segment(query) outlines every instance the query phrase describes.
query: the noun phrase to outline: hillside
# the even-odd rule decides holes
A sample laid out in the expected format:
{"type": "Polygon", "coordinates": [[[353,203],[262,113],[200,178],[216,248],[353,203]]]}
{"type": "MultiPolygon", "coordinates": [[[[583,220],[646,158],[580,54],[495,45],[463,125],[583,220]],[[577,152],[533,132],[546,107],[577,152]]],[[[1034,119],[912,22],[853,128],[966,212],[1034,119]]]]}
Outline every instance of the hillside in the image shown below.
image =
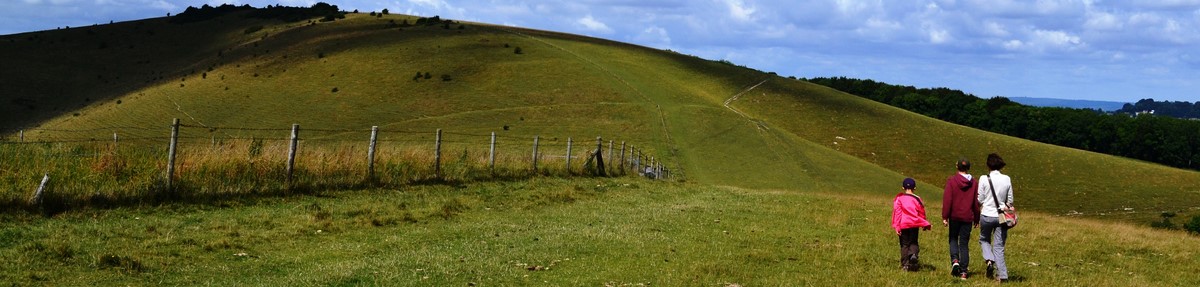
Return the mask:
{"type": "MultiPolygon", "coordinates": [[[[1005,155],[1018,187],[1019,206],[1052,214],[1149,222],[1168,209],[1188,219],[1200,205],[1200,173],[1025,141],[941,122],[812,84],[682,54],[592,38],[536,30],[453,21],[429,25],[403,25],[421,20],[413,16],[352,14],[333,22],[264,20],[233,14],[206,21],[178,24],[159,19],[3,36],[0,52],[15,59],[0,77],[0,101],[7,103],[0,112],[8,140],[21,128],[29,140],[55,141],[111,137],[113,131],[130,138],[164,136],[173,117],[194,128],[183,130],[184,137],[212,139],[256,136],[254,128],[285,128],[296,122],[307,129],[364,129],[372,126],[417,131],[450,130],[531,138],[535,135],[584,138],[603,136],[647,144],[644,149],[677,170],[687,181],[713,185],[839,193],[891,195],[901,177],[915,176],[931,194],[951,171],[951,163],[960,156],[980,162],[989,151],[1005,155]]],[[[313,139],[347,137],[336,132],[309,136],[313,139]]]]}

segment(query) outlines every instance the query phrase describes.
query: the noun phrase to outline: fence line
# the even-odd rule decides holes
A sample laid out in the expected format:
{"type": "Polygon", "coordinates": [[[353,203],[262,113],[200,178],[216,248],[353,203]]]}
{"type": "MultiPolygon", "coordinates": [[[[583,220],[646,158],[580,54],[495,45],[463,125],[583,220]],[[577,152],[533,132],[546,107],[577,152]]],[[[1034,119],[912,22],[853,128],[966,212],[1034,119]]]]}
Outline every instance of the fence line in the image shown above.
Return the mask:
{"type": "MultiPolygon", "coordinates": [[[[60,186],[72,181],[88,181],[88,173],[105,172],[127,175],[157,169],[163,186],[152,190],[171,192],[201,189],[225,190],[217,183],[203,181],[214,173],[228,173],[233,175],[215,175],[252,181],[248,184],[235,182],[228,184],[249,186],[232,188],[239,190],[268,188],[272,177],[270,157],[259,157],[264,153],[272,153],[284,141],[288,141],[286,165],[279,166],[284,190],[290,190],[300,184],[313,185],[331,173],[338,178],[332,181],[348,181],[347,173],[357,174],[368,185],[381,184],[376,163],[380,161],[379,144],[391,143],[392,157],[420,157],[423,149],[427,155],[431,144],[433,153],[432,180],[446,180],[444,153],[448,143],[452,149],[462,148],[462,154],[454,164],[460,173],[475,166],[493,176],[497,174],[497,162],[503,160],[515,163],[505,166],[520,166],[523,161],[510,155],[505,158],[497,157],[501,146],[509,150],[528,148],[527,136],[451,132],[437,129],[431,142],[429,131],[381,130],[377,125],[366,129],[305,129],[302,137],[299,124],[293,124],[291,128],[245,128],[189,126],[173,119],[168,136],[122,136],[120,132],[113,132],[111,147],[91,152],[81,146],[45,146],[43,157],[76,157],[76,162],[43,163],[20,156],[11,156],[13,163],[50,169],[45,176],[58,178],[52,185],[60,186]],[[314,165],[311,159],[300,161],[305,155],[305,143],[341,143],[351,144],[316,150],[319,163],[314,165]],[[279,133],[290,132],[290,136],[261,134],[216,137],[215,130],[235,130],[279,133]],[[159,159],[163,151],[158,144],[166,144],[166,163],[153,164],[151,160],[138,161],[147,155],[156,154],[159,159]],[[357,156],[350,160],[328,158],[332,154],[351,154],[360,152],[366,148],[365,164],[357,156]],[[481,150],[485,137],[487,142],[486,159],[481,155],[470,161],[472,145],[481,150]],[[241,148],[247,149],[251,157],[240,161],[227,154],[241,148]],[[350,133],[361,133],[365,136],[369,131],[369,141],[345,139],[350,133]],[[54,171],[65,172],[63,168],[85,175],[55,176],[54,171]],[[195,129],[205,129],[214,135],[196,136],[195,129]],[[137,170],[120,170],[131,164],[141,164],[137,170]],[[308,181],[295,177],[303,168],[308,181]],[[205,165],[230,168],[237,170],[215,170],[205,165]],[[324,137],[320,133],[348,133],[324,137]],[[108,159],[118,155],[138,157],[108,159]],[[146,141],[138,144],[121,144],[130,141],[146,141]],[[218,186],[196,186],[197,182],[218,186]],[[196,146],[211,146],[207,151],[196,146]],[[216,154],[213,159],[204,156],[216,154]],[[249,172],[249,176],[236,174],[249,172]]],[[[562,143],[547,145],[542,135],[533,135],[532,152],[528,158],[531,169],[521,173],[535,176],[547,174],[557,169],[542,161],[548,158],[563,161],[562,169],[565,175],[617,176],[622,175],[643,175],[649,178],[668,179],[669,168],[626,141],[621,141],[619,154],[614,151],[616,141],[609,140],[606,161],[603,137],[597,136],[595,149],[586,148],[577,153],[573,137],[566,137],[564,156],[543,154],[547,146],[561,151],[562,143]],[[575,166],[574,158],[584,159],[582,166],[575,166]]],[[[18,142],[0,141],[3,145],[22,145],[88,143],[101,143],[109,139],[79,138],[74,139],[26,141],[25,130],[20,130],[18,142]]],[[[394,160],[386,161],[384,167],[392,176],[417,178],[424,167],[394,160]],[[408,172],[417,174],[398,174],[394,172],[408,172]]],[[[67,133],[109,131],[111,127],[83,130],[42,130],[67,133]]],[[[103,184],[84,182],[72,186],[84,190],[103,184]]],[[[117,179],[107,189],[130,189],[117,179]]],[[[16,155],[27,149],[17,148],[9,151],[16,155]]],[[[8,176],[16,176],[17,172],[7,172],[8,176]]],[[[135,128],[139,131],[152,130],[145,128],[135,128]]]]}

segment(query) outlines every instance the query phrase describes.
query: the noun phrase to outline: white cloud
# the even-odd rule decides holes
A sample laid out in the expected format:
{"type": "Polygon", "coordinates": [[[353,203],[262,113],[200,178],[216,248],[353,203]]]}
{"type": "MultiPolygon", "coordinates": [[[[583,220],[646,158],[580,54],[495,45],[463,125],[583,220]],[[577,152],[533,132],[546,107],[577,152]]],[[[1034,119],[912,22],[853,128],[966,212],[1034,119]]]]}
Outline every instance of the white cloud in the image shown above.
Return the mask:
{"type": "Polygon", "coordinates": [[[1003,24],[993,21],[987,21],[984,25],[984,29],[985,35],[999,37],[1006,37],[1010,35],[1010,34],[1003,24]]]}
{"type": "Polygon", "coordinates": [[[1084,28],[1091,30],[1118,30],[1123,27],[1123,23],[1119,20],[1117,16],[1111,13],[1103,12],[1088,13],[1087,20],[1084,24],[1084,28]]]}
{"type": "Polygon", "coordinates": [[[583,26],[586,30],[608,34],[614,31],[604,23],[598,21],[590,14],[578,20],[577,19],[576,23],[583,26]]]}
{"type": "Polygon", "coordinates": [[[1030,32],[1027,39],[1023,40],[1015,39],[1004,42],[1003,48],[1014,51],[1020,51],[1040,53],[1044,52],[1075,51],[1086,47],[1086,43],[1083,42],[1080,37],[1061,31],[1042,30],[1038,29],[1030,32]]]}
{"type": "Polygon", "coordinates": [[[927,31],[928,33],[929,41],[934,44],[943,44],[948,42],[952,40],[952,38],[948,31],[941,29],[936,28],[932,28],[927,31]]]}
{"type": "Polygon", "coordinates": [[[724,0],[724,2],[728,8],[730,17],[738,21],[748,22],[753,20],[753,15],[756,11],[756,8],[752,6],[748,6],[744,1],[740,0],[724,0]]]}
{"type": "Polygon", "coordinates": [[[671,37],[666,29],[656,26],[651,26],[640,32],[634,39],[636,42],[653,47],[660,48],[667,48],[671,47],[671,37]]]}

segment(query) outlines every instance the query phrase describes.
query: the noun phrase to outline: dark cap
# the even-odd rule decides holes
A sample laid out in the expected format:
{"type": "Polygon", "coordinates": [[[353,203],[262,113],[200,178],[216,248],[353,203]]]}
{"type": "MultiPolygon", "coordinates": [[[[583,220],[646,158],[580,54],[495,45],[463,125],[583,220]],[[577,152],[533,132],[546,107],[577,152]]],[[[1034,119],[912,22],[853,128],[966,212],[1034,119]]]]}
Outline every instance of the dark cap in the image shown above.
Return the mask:
{"type": "Polygon", "coordinates": [[[956,166],[957,170],[962,171],[969,171],[971,166],[971,163],[966,159],[961,159],[956,162],[956,166]]]}
{"type": "Polygon", "coordinates": [[[916,183],[914,179],[912,178],[905,178],[902,183],[902,187],[905,189],[915,189],[916,183]]]}

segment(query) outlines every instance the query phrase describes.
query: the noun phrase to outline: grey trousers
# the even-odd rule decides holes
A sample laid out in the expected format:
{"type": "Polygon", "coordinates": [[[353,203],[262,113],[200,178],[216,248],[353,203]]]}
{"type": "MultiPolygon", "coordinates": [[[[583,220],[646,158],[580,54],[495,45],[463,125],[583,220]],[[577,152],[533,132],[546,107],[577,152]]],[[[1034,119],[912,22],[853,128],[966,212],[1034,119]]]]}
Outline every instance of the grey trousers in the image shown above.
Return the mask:
{"type": "Polygon", "coordinates": [[[980,241],[982,256],[985,260],[992,260],[996,270],[996,278],[1001,279],[1008,279],[1008,274],[1005,261],[1005,248],[1008,232],[1008,228],[1000,225],[998,217],[994,217],[982,216],[980,222],[980,241]]]}

